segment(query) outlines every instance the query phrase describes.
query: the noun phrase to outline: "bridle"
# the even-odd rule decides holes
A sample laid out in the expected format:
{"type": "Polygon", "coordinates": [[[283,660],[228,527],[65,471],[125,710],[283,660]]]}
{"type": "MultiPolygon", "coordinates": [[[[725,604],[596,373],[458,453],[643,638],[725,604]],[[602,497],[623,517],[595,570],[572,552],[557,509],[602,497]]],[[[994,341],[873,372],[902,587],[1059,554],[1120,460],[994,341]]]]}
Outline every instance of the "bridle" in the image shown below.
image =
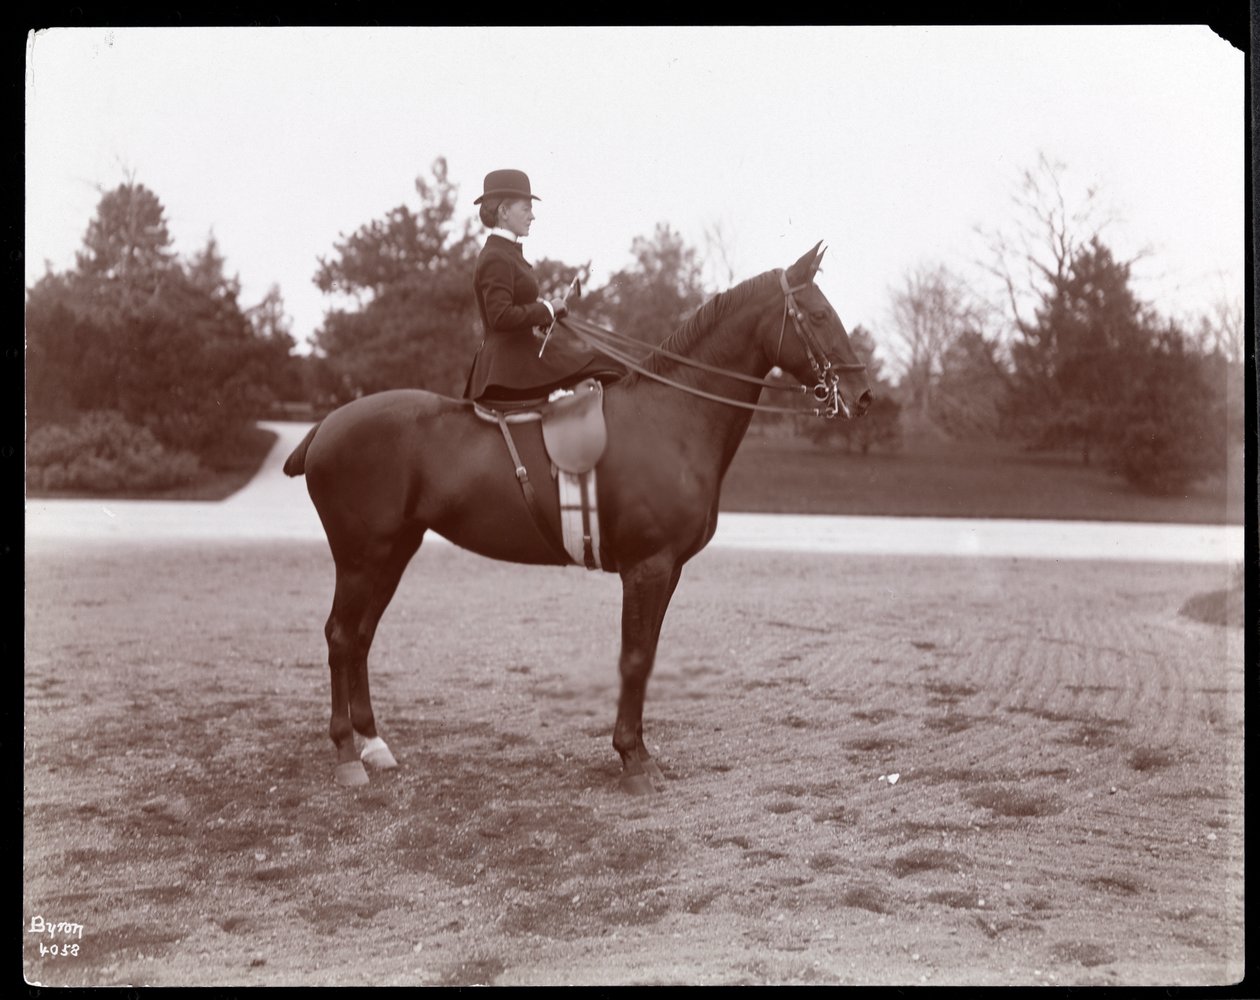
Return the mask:
{"type": "Polygon", "coordinates": [[[817,337],[808,329],[795,294],[813,285],[812,279],[796,286],[789,286],[785,271],[777,270],[778,281],[784,294],[784,311],[774,362],[777,368],[789,315],[817,381],[812,388],[803,385],[791,386],[710,365],[658,346],[647,345],[635,339],[573,317],[559,321],[589,346],[620,362],[634,372],[690,394],[729,405],[757,411],[799,415],[806,413],[831,419],[842,413],[847,419],[853,415],[840,393],[839,373],[865,371],[866,364],[831,362],[817,337]],[[799,408],[744,402],[704,391],[667,377],[644,367],[629,351],[645,347],[653,353],[687,366],[766,388],[803,394],[811,392],[819,405],[807,411],[799,408]]]}
{"type": "Polygon", "coordinates": [[[795,293],[811,286],[812,279],[796,286],[789,286],[785,271],[780,270],[777,275],[784,294],[784,311],[774,364],[778,366],[787,319],[790,315],[817,381],[813,389],[815,401],[827,404],[821,415],[831,420],[842,411],[847,420],[852,415],[839,390],[839,373],[844,371],[853,372],[866,371],[866,365],[861,363],[835,363],[828,358],[822,345],[803,321],[802,311],[795,297],[795,293]]]}

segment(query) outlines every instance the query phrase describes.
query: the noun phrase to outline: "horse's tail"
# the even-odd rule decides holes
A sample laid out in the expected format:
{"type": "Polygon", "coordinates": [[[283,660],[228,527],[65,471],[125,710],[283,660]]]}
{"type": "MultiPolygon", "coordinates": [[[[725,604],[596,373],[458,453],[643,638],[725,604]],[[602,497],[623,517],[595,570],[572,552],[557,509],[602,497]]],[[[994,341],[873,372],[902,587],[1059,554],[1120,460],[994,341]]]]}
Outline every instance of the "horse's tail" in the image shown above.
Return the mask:
{"type": "Polygon", "coordinates": [[[322,423],[322,421],[312,427],[297,447],[286,460],[283,466],[284,473],[291,477],[304,475],[306,454],[310,444],[322,423]]]}

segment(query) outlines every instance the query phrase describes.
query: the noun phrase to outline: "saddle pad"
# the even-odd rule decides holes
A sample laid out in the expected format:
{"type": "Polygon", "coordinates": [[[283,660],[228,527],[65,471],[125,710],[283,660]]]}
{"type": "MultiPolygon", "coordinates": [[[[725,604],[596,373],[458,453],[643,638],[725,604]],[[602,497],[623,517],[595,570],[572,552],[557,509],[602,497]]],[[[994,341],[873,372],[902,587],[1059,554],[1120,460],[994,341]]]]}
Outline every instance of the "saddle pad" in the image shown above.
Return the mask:
{"type": "Polygon", "coordinates": [[[602,410],[603,386],[597,379],[588,379],[573,387],[572,395],[564,396],[549,403],[542,413],[542,429],[545,446],[552,463],[561,471],[578,474],[592,470],[604,451],[606,443],[606,430],[602,410]]]}
{"type": "Polygon", "coordinates": [[[567,552],[574,562],[589,569],[602,569],[599,553],[599,521],[596,494],[596,473],[594,469],[581,474],[573,474],[563,471],[558,472],[560,515],[563,543],[567,552]]]}

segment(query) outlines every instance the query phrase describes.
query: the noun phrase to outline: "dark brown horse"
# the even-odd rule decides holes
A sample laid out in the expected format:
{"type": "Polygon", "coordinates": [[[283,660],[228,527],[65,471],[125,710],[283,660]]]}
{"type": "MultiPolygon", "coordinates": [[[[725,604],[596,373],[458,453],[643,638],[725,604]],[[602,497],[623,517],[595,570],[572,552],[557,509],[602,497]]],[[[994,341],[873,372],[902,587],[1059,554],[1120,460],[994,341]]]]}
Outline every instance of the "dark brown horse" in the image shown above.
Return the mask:
{"type": "MultiPolygon", "coordinates": [[[[641,716],[662,622],[684,564],[707,544],[715,533],[722,480],[757,408],[766,377],[776,366],[811,388],[829,415],[859,416],[871,400],[864,366],[855,355],[841,320],[813,281],[822,255],[817,245],[789,268],[762,273],[713,298],[659,348],[656,356],[604,391],[607,446],[596,468],[602,568],[622,576],[623,594],[619,705],[612,743],[623,762],[622,788],[636,794],[657,790],[662,778],[644,743],[641,716]]],[[[332,412],[308,434],[284,465],[287,475],[306,475],[309,493],[323,524],[335,563],[335,596],[325,628],[331,676],[331,737],[337,749],[337,780],[346,785],[368,781],[362,762],[385,768],[396,763],[377,731],[370,702],[367,661],[375,630],[409,561],[430,529],[457,545],[488,558],[528,564],[563,564],[530,515],[499,427],[476,416],[469,402],[418,390],[394,390],[362,397],[332,412]],[[366,742],[357,754],[354,733],[366,742]]],[[[539,441],[520,445],[527,466],[547,469],[539,441]]],[[[555,490],[537,491],[547,516],[559,524],[555,490]]]]}

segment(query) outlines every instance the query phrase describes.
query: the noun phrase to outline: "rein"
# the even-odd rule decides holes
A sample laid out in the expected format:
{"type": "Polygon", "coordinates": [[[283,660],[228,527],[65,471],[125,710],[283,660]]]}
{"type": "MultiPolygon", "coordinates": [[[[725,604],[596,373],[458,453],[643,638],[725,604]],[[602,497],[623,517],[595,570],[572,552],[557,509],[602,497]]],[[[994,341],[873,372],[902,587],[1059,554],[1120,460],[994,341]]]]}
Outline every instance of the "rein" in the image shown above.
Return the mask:
{"type": "Polygon", "coordinates": [[[591,323],[570,317],[560,322],[589,346],[620,362],[632,371],[692,395],[728,405],[761,412],[821,416],[831,420],[842,411],[847,418],[851,413],[840,395],[838,371],[865,371],[866,365],[858,363],[832,363],[821,345],[805,326],[794,294],[809,286],[812,282],[790,287],[782,270],[777,275],[784,294],[784,312],[774,363],[777,368],[788,317],[792,318],[795,331],[800,339],[818,381],[813,390],[815,400],[828,405],[805,410],[795,407],[748,403],[698,389],[647,369],[624,348],[634,345],[687,366],[765,388],[804,394],[810,391],[806,385],[791,386],[717,367],[668,350],[663,347],[650,345],[591,323]]]}
{"type": "Polygon", "coordinates": [[[560,322],[574,333],[579,340],[609,356],[631,370],[672,388],[729,406],[756,409],[765,413],[813,413],[815,417],[823,413],[817,408],[805,411],[795,407],[776,407],[761,403],[747,403],[688,385],[644,367],[635,356],[622,349],[619,345],[631,340],[638,348],[645,348],[694,368],[772,389],[803,394],[809,391],[802,385],[783,385],[711,365],[663,350],[587,322],[567,317],[560,322]]]}

